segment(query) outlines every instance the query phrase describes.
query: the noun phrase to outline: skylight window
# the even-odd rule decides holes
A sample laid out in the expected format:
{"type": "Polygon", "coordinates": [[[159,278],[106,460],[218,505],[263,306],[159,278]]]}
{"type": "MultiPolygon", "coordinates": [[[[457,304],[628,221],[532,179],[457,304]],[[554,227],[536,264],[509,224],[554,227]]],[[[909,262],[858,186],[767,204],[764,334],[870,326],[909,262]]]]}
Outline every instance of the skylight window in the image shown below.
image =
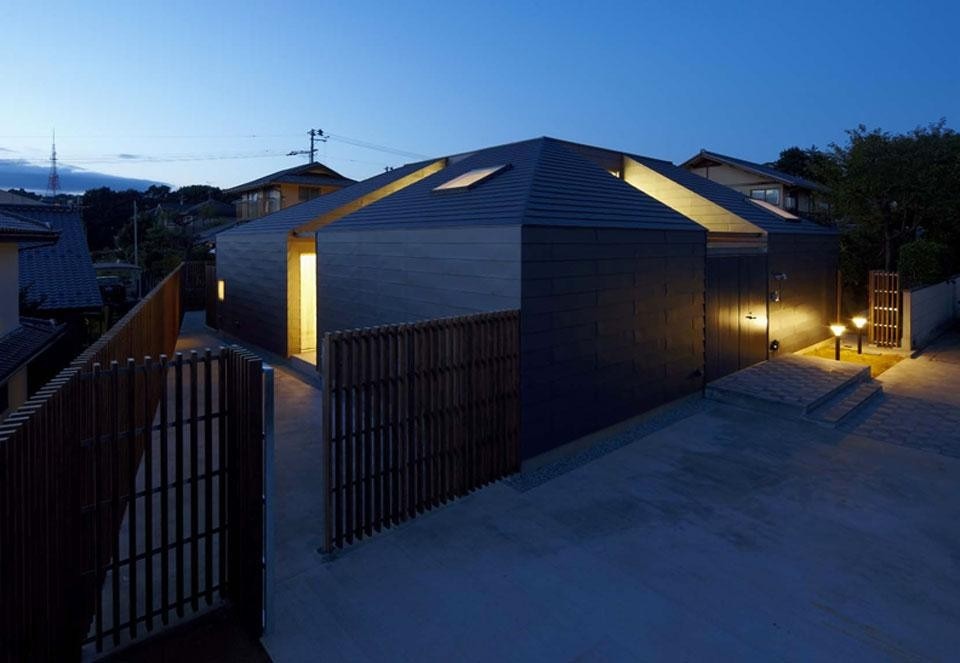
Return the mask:
{"type": "Polygon", "coordinates": [[[509,164],[502,164],[493,166],[474,169],[458,176],[436,187],[432,190],[437,191],[467,190],[470,189],[491,178],[501,172],[509,168],[509,164]]]}

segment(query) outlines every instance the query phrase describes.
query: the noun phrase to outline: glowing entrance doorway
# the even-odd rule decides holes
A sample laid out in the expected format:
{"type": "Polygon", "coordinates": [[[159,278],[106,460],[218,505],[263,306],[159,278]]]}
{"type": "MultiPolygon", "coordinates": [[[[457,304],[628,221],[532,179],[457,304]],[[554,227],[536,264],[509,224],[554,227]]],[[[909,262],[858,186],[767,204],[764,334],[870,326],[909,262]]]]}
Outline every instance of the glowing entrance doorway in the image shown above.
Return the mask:
{"type": "Polygon", "coordinates": [[[314,358],[317,346],[316,271],[316,253],[303,253],[299,255],[300,266],[300,354],[314,358]]]}

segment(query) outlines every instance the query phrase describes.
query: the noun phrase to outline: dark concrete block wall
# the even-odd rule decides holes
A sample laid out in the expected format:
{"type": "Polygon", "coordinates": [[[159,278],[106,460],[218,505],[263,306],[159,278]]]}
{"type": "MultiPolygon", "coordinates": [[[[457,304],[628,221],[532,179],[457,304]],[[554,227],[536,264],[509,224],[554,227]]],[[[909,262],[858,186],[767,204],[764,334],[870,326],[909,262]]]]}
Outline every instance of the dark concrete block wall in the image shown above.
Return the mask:
{"type": "Polygon", "coordinates": [[[334,224],[317,233],[318,295],[318,335],[325,332],[517,308],[520,304],[520,228],[515,226],[404,228],[397,229],[371,228],[339,231],[334,224]]]}
{"type": "Polygon", "coordinates": [[[523,230],[521,333],[522,454],[528,458],[703,388],[705,232],[526,226],[523,230]]]}
{"type": "MultiPolygon", "coordinates": [[[[771,234],[768,238],[768,262],[771,292],[778,286],[772,275],[778,272],[787,273],[787,280],[782,283],[781,302],[770,302],[768,307],[769,329],[769,341],[780,340],[780,350],[769,355],[773,358],[794,352],[830,337],[829,325],[836,320],[836,276],[839,260],[839,239],[837,235],[783,234],[771,234]]],[[[846,325],[851,326],[849,320],[843,320],[846,325]]]]}
{"type": "Polygon", "coordinates": [[[225,333],[283,356],[286,354],[286,314],[287,240],[285,234],[225,234],[218,235],[216,252],[217,278],[225,281],[225,300],[220,304],[221,328],[225,333]]]}

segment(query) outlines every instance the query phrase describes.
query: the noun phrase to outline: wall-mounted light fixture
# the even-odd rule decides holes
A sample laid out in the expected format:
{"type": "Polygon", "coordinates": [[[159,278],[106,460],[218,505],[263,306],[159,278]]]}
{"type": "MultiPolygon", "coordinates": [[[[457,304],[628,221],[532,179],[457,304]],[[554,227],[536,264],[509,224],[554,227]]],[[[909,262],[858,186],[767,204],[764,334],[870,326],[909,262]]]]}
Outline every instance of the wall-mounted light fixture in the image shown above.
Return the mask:
{"type": "Polygon", "coordinates": [[[225,281],[221,279],[217,281],[217,296],[219,301],[224,301],[225,297],[225,281]]]}
{"type": "Polygon", "coordinates": [[[841,342],[842,334],[846,331],[846,327],[841,324],[832,324],[830,328],[835,337],[835,360],[840,361],[841,342]]]}
{"type": "Polygon", "coordinates": [[[863,330],[867,323],[867,319],[861,316],[857,316],[851,319],[857,329],[858,335],[858,354],[862,354],[862,342],[863,330]]]}
{"type": "Polygon", "coordinates": [[[782,282],[787,280],[787,274],[783,272],[773,272],[772,277],[777,283],[775,289],[770,294],[770,301],[775,302],[780,302],[782,298],[782,288],[783,290],[782,282]]]}

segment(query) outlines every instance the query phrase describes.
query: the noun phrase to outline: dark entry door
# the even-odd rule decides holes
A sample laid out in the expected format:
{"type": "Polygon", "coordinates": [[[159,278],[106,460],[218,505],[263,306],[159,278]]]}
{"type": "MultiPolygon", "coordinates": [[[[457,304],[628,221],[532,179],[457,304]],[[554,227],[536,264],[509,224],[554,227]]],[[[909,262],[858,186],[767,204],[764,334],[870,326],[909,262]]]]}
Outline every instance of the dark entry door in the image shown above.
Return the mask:
{"type": "Polygon", "coordinates": [[[707,258],[706,285],[706,377],[708,382],[766,359],[767,355],[767,263],[766,255],[713,257],[707,258]]]}

